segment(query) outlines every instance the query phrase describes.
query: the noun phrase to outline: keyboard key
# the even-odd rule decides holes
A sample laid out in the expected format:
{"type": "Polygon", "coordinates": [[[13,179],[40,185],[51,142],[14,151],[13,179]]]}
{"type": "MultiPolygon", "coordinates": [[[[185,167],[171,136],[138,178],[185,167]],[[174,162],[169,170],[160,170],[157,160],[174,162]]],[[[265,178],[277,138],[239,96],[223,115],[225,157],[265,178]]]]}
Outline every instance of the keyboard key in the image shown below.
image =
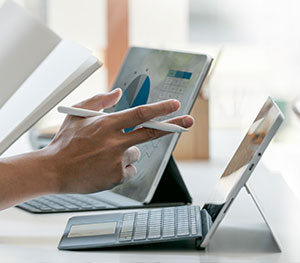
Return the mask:
{"type": "Polygon", "coordinates": [[[191,229],[191,233],[192,235],[196,235],[197,233],[197,228],[196,213],[196,207],[191,207],[190,212],[191,229]]]}
{"type": "Polygon", "coordinates": [[[184,236],[189,235],[189,224],[188,207],[186,206],[184,207],[178,207],[177,214],[177,236],[184,236]]]}
{"type": "Polygon", "coordinates": [[[69,203],[65,203],[64,206],[69,209],[72,210],[78,210],[81,209],[77,206],[73,204],[69,203]]]}
{"type": "Polygon", "coordinates": [[[63,211],[64,209],[64,207],[60,205],[53,203],[48,205],[50,206],[48,207],[54,208],[52,209],[63,211]]]}
{"type": "Polygon", "coordinates": [[[132,239],[133,230],[134,222],[134,213],[128,213],[123,216],[123,221],[120,235],[119,240],[120,242],[129,241],[132,239]]]}
{"type": "Polygon", "coordinates": [[[135,216],[135,213],[126,213],[123,218],[124,221],[130,220],[134,220],[135,216]]]}
{"type": "Polygon", "coordinates": [[[168,238],[175,237],[175,231],[174,230],[172,231],[164,231],[163,234],[163,238],[168,238]]]}
{"type": "Polygon", "coordinates": [[[122,231],[120,232],[132,232],[133,230],[133,228],[134,220],[129,220],[127,221],[123,221],[122,227],[122,231]]]}
{"type": "Polygon", "coordinates": [[[149,239],[158,239],[162,236],[161,235],[160,229],[156,230],[150,230],[148,236],[149,239]]]}
{"type": "Polygon", "coordinates": [[[185,236],[189,235],[189,229],[187,228],[179,228],[177,232],[177,236],[185,236]]]}
{"type": "Polygon", "coordinates": [[[130,241],[132,240],[132,232],[128,233],[122,233],[119,238],[120,243],[121,242],[130,241]]]}
{"type": "Polygon", "coordinates": [[[32,206],[27,204],[27,202],[26,202],[22,204],[21,203],[20,207],[27,210],[34,212],[40,212],[41,210],[32,206]]]}
{"type": "Polygon", "coordinates": [[[162,216],[162,210],[160,209],[155,209],[157,210],[153,210],[150,212],[149,227],[149,231],[148,238],[151,239],[156,239],[161,237],[162,216]]]}
{"type": "Polygon", "coordinates": [[[162,235],[164,238],[173,237],[175,236],[175,208],[166,208],[165,210],[164,208],[163,223],[162,235]]]}
{"type": "Polygon", "coordinates": [[[148,220],[148,211],[139,211],[138,213],[137,211],[135,227],[134,240],[142,240],[146,239],[147,230],[148,220]]]}
{"type": "Polygon", "coordinates": [[[135,232],[134,236],[134,240],[145,240],[146,238],[146,229],[142,231],[140,230],[135,232]]]}

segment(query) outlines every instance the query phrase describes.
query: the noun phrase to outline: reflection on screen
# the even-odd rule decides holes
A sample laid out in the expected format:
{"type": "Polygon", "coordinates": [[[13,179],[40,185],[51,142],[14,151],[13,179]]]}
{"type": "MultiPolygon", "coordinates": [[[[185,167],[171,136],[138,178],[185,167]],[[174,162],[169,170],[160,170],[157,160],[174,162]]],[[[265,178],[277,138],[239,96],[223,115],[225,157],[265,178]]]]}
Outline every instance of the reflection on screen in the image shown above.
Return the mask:
{"type": "Polygon", "coordinates": [[[208,204],[206,204],[203,208],[207,210],[210,214],[213,222],[224,205],[229,199],[230,194],[239,181],[242,177],[250,162],[253,158],[255,154],[262,154],[257,151],[266,136],[274,124],[281,113],[278,109],[274,104],[270,98],[269,98],[264,105],[253,123],[247,133],[239,147],[232,158],[218,182],[215,190],[208,204]]]}

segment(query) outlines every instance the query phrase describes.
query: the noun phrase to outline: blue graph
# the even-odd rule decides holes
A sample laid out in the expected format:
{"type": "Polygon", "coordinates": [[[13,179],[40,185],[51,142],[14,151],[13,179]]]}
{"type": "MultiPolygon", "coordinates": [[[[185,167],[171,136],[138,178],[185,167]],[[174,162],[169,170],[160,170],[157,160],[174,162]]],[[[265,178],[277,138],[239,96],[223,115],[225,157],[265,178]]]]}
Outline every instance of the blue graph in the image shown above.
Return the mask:
{"type": "MultiPolygon", "coordinates": [[[[123,92],[123,94],[121,98],[116,107],[116,111],[118,111],[134,107],[145,104],[147,103],[150,91],[150,80],[149,76],[145,74],[141,74],[134,79],[123,92]]],[[[131,127],[124,130],[126,132],[132,131],[135,127],[131,127]]]]}

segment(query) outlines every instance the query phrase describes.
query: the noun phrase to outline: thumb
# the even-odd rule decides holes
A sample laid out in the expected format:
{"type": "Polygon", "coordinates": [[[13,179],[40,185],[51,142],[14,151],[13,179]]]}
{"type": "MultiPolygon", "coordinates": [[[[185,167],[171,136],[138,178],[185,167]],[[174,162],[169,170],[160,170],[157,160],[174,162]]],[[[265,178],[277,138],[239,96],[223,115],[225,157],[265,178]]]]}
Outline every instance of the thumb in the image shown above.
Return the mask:
{"type": "Polygon", "coordinates": [[[79,103],[74,105],[74,107],[76,107],[91,110],[99,111],[99,110],[111,107],[117,103],[121,97],[122,95],[122,89],[118,88],[108,93],[103,94],[99,94],[92,97],[79,103]]]}

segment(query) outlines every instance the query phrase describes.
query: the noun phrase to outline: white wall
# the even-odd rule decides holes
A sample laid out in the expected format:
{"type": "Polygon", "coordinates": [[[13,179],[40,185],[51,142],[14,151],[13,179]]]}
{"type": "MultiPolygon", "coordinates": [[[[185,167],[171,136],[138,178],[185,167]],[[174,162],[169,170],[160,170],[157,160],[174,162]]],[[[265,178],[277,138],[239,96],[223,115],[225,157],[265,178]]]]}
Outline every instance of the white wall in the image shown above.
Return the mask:
{"type": "MultiPolygon", "coordinates": [[[[48,0],[12,0],[16,3],[22,6],[26,9],[33,15],[45,24],[47,17],[47,4],[48,0]]],[[[0,6],[6,2],[6,0],[0,0],[0,6]]]]}
{"type": "Polygon", "coordinates": [[[51,28],[64,38],[67,38],[75,41],[95,51],[99,51],[106,46],[106,0],[100,0],[76,1],[72,0],[52,0],[48,2],[48,17],[49,15],[48,23],[51,28]]]}
{"type": "MultiPolygon", "coordinates": [[[[26,0],[15,0],[13,1],[23,6],[24,5],[24,1],[26,0]]],[[[6,1],[7,0],[0,0],[0,6],[2,6],[6,1]]]]}
{"type": "Polygon", "coordinates": [[[146,46],[166,48],[182,46],[188,41],[188,7],[189,1],[185,0],[129,0],[129,39],[130,45],[146,46]]]}

